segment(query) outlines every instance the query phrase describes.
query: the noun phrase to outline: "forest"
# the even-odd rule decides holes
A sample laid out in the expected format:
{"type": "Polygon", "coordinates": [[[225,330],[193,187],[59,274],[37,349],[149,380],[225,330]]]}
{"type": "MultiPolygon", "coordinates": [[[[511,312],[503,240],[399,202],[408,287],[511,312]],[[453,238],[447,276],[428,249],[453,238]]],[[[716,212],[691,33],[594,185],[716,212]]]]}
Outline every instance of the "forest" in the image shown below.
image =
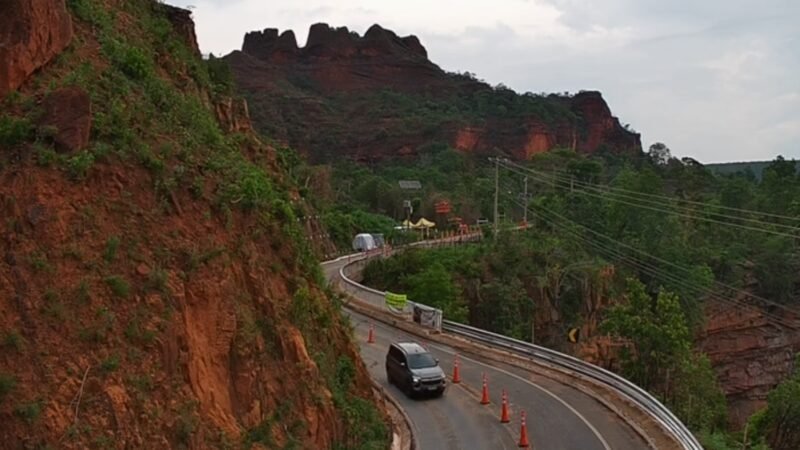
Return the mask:
{"type": "Polygon", "coordinates": [[[402,199],[410,197],[420,214],[433,218],[432,204],[446,198],[465,222],[492,217],[495,169],[498,175],[498,208],[502,226],[496,237],[490,227],[482,244],[423,251],[409,251],[369,264],[364,273],[366,285],[408,294],[410,299],[442,309],[448,318],[569,352],[565,336],[569,328],[578,327],[625,342],[614,369],[657,395],[693,429],[702,435],[708,448],[733,448],[746,438],[748,445],[766,444],[775,449],[798,448],[800,441],[785,429],[800,418],[800,399],[781,394],[796,388],[797,378],[788,378],[770,397],[769,408],[750,419],[747,436],[727,424],[725,399],[707,357],[695,347],[695,337],[707,319],[703,312],[710,301],[732,308],[757,308],[778,326],[789,326],[798,318],[798,268],[796,229],[800,216],[800,181],[793,162],[778,156],[757,179],[752,173],[714,174],[692,159],[674,159],[665,145],[657,144],[639,159],[621,158],[609,153],[588,157],[564,149],[543,154],[528,162],[480,161],[436,145],[418,161],[387,164],[374,168],[342,166],[334,168],[334,201],[340,214],[356,218],[364,211],[400,219],[402,199]],[[399,179],[421,180],[424,189],[410,194],[396,187],[399,179]],[[530,227],[523,231],[515,229],[525,218],[530,227]]]}

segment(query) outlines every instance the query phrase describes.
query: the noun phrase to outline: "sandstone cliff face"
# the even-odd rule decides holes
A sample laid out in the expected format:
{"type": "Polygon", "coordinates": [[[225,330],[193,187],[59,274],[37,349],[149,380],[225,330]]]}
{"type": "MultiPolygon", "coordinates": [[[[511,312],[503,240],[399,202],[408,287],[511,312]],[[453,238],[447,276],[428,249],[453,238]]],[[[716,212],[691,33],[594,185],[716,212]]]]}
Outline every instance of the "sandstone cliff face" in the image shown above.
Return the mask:
{"type": "MultiPolygon", "coordinates": [[[[177,59],[170,49],[178,41],[196,50],[190,13],[147,0],[83,0],[91,8],[89,18],[75,15],[76,58],[59,58],[57,70],[41,69],[30,83],[32,57],[1,60],[21,90],[0,109],[0,116],[24,130],[18,143],[0,149],[0,347],[0,448],[237,448],[250,446],[320,448],[361,444],[351,408],[356,408],[361,420],[380,417],[366,373],[335,304],[322,290],[295,214],[314,217],[277,161],[276,150],[253,135],[245,102],[211,94],[187,74],[189,61],[177,59]],[[106,20],[121,48],[145,48],[154,54],[153,60],[141,59],[136,51],[124,52],[149,70],[127,73],[99,49],[101,28],[90,20],[106,20]],[[223,205],[220,194],[240,183],[271,200],[269,215],[255,206],[242,207],[240,193],[223,205]],[[146,27],[164,17],[172,23],[175,33],[162,49],[146,27]],[[33,115],[25,105],[40,105],[42,114],[33,115]],[[56,86],[48,96],[43,86],[56,86]]],[[[66,14],[62,2],[12,1],[17,14],[0,16],[0,30],[17,30],[18,18],[66,14]],[[63,7],[41,10],[43,3],[63,7]]],[[[43,55],[39,24],[36,36],[15,41],[17,55],[43,55]]],[[[324,235],[317,222],[306,221],[307,231],[324,235]]],[[[46,40],[52,44],[50,58],[57,55],[58,39],[46,40]]]]}
{"type": "Polygon", "coordinates": [[[710,301],[706,309],[707,322],[699,338],[699,347],[708,354],[728,401],[731,422],[741,427],[751,415],[766,405],[767,394],[791,373],[795,353],[800,352],[800,332],[777,325],[757,309],[733,308],[729,305],[714,301],[710,301]]]}
{"type": "Polygon", "coordinates": [[[610,151],[633,153],[641,151],[639,135],[622,128],[598,92],[583,92],[570,97],[552,95],[547,97],[521,96],[508,90],[496,90],[484,83],[465,76],[447,73],[429,60],[425,49],[415,36],[401,37],[377,25],[372,26],[362,37],[344,27],[332,28],[324,23],[311,26],[307,44],[299,48],[293,32],[270,29],[247,33],[241,50],[227,56],[239,86],[250,102],[255,126],[287,142],[316,161],[329,161],[343,156],[360,161],[373,161],[400,156],[414,157],[429,143],[442,142],[466,152],[486,154],[502,154],[521,159],[558,147],[589,153],[605,148],[610,151]]]}
{"type": "Polygon", "coordinates": [[[35,71],[50,61],[70,44],[73,34],[71,18],[66,9],[65,0],[8,0],[3,2],[3,17],[0,21],[0,99],[17,88],[35,71]]]}

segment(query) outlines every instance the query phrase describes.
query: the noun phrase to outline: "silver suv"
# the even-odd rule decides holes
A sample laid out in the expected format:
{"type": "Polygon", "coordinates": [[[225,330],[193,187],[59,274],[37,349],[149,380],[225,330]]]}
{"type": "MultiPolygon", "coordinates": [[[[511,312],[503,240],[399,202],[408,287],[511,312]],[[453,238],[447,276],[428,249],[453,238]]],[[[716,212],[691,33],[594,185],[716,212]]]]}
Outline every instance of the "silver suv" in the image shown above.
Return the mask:
{"type": "Polygon", "coordinates": [[[386,370],[389,383],[397,385],[410,397],[416,394],[431,394],[437,397],[443,395],[446,385],[446,377],[444,371],[438,366],[438,360],[419,344],[412,342],[399,342],[390,345],[386,358],[386,370]]]}

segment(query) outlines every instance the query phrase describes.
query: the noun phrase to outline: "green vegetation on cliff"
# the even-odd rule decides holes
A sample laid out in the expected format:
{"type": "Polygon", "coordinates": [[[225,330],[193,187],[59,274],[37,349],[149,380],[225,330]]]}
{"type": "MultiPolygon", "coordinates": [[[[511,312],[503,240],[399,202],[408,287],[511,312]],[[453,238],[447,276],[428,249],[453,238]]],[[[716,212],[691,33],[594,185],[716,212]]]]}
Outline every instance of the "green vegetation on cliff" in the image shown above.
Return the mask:
{"type": "Polygon", "coordinates": [[[312,214],[275,148],[251,132],[235,132],[219,111],[231,102],[231,77],[221,60],[203,60],[193,46],[190,13],[150,0],[67,0],[76,28],[71,46],[18,90],[4,99],[0,118],[0,233],[8,242],[0,268],[11,283],[0,283],[0,337],[0,420],[5,445],[16,448],[105,448],[115,445],[142,448],[245,448],[257,443],[269,447],[387,448],[391,436],[336,300],[323,289],[320,268],[296,218],[312,214]],[[92,107],[57,106],[54,117],[64,128],[43,121],[49,103],[65,92],[92,107]],[[75,123],[90,124],[91,133],[67,146],[58,145],[59,135],[75,123]]]}

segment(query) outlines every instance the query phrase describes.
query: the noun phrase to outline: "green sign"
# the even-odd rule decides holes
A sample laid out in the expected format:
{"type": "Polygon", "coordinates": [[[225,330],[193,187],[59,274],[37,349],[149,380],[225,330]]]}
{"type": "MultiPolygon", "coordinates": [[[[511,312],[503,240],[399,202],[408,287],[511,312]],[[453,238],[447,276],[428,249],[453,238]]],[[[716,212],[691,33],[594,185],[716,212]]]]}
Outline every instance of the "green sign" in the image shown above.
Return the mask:
{"type": "Polygon", "coordinates": [[[385,300],[388,306],[397,309],[402,309],[405,307],[407,300],[407,295],[403,294],[397,294],[389,292],[385,292],[385,300]]]}

